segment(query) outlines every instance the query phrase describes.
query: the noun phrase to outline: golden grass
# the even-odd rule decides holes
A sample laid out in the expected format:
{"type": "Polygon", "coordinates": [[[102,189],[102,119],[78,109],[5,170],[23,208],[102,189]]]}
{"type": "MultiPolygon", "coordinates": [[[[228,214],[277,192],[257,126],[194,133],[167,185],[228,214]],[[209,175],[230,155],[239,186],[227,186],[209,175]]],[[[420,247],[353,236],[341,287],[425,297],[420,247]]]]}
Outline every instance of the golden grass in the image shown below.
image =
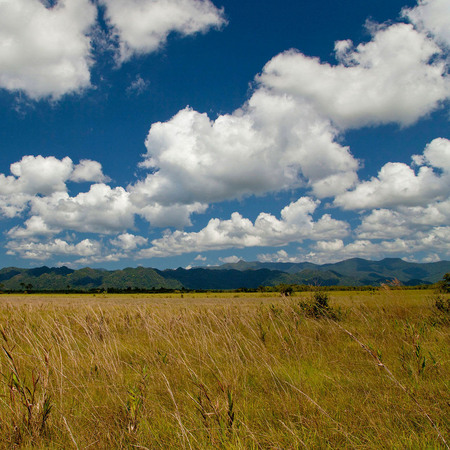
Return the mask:
{"type": "Polygon", "coordinates": [[[0,321],[4,348],[0,358],[2,382],[0,386],[0,440],[2,448],[224,448],[229,449],[362,448],[443,448],[450,439],[450,398],[449,393],[450,353],[449,317],[433,308],[433,294],[429,291],[393,291],[367,292],[332,292],[330,306],[341,309],[340,320],[307,317],[298,304],[308,293],[290,298],[257,294],[147,295],[0,295],[0,321]]]}

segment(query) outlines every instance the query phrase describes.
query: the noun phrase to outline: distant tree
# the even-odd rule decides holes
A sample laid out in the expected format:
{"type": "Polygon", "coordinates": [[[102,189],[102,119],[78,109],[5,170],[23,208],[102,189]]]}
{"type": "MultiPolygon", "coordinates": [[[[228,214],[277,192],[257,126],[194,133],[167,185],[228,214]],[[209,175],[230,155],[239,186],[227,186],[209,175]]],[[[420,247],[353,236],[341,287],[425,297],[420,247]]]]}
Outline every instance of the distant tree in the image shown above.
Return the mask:
{"type": "Polygon", "coordinates": [[[291,295],[293,292],[293,287],[292,285],[288,285],[283,283],[277,286],[279,292],[284,296],[291,296],[291,295]]]}
{"type": "Polygon", "coordinates": [[[443,276],[443,280],[441,282],[441,289],[445,292],[450,292],[450,273],[447,273],[443,276]]]}

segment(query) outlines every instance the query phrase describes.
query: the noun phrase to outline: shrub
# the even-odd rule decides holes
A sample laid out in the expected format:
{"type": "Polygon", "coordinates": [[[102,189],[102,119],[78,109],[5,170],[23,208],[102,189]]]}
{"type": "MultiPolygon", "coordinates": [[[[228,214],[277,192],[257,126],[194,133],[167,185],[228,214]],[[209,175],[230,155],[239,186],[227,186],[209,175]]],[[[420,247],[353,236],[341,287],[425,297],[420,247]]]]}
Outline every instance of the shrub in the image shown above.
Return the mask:
{"type": "Polygon", "coordinates": [[[443,292],[450,293],[450,273],[446,273],[443,277],[443,279],[440,283],[440,290],[443,292]]]}
{"type": "Polygon", "coordinates": [[[437,295],[435,299],[434,305],[436,309],[443,313],[449,314],[450,312],[450,298],[445,298],[445,297],[441,295],[437,295]]]}
{"type": "Polygon", "coordinates": [[[436,293],[431,299],[433,301],[432,305],[432,309],[433,313],[431,317],[432,323],[445,324],[450,324],[450,297],[444,294],[440,293],[436,293]]]}
{"type": "Polygon", "coordinates": [[[312,294],[311,298],[305,301],[300,301],[299,306],[305,315],[308,317],[318,318],[325,317],[335,320],[339,319],[341,314],[340,310],[333,309],[329,305],[329,297],[328,293],[323,291],[317,290],[312,294]]]}
{"type": "Polygon", "coordinates": [[[293,285],[281,284],[277,286],[277,287],[282,296],[291,296],[291,295],[293,292],[293,285]]]}

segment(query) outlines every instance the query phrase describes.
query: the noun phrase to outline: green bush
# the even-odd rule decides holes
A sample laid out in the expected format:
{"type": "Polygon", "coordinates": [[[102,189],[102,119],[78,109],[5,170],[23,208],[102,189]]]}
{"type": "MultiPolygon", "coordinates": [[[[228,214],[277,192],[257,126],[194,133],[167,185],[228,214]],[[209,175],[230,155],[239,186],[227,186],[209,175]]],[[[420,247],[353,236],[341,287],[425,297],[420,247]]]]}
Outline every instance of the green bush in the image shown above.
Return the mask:
{"type": "Polygon", "coordinates": [[[291,296],[294,290],[292,285],[282,284],[281,284],[277,286],[277,288],[283,297],[284,296],[291,296]]]}
{"type": "Polygon", "coordinates": [[[326,317],[335,320],[339,319],[341,314],[340,310],[333,309],[329,305],[329,297],[328,293],[323,291],[317,290],[312,294],[311,298],[305,301],[300,301],[299,306],[303,312],[307,317],[319,318],[326,317]]]}
{"type": "Polygon", "coordinates": [[[449,293],[450,291],[450,273],[446,273],[443,277],[443,279],[441,283],[441,287],[442,291],[449,293]]]}

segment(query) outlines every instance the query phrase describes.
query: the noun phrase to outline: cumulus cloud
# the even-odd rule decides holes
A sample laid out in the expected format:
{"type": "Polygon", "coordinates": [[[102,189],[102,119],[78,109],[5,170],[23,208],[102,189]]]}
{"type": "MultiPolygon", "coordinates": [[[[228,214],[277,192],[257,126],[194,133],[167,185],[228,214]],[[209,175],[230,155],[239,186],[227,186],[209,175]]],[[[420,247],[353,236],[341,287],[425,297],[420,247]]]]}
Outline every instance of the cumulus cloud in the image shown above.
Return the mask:
{"type": "MultiPolygon", "coordinates": [[[[95,60],[93,41],[103,41],[99,47],[113,48],[116,44],[119,48],[118,62],[124,62],[134,55],[153,52],[162,46],[171,32],[176,32],[183,36],[208,31],[212,26],[217,28],[225,24],[223,9],[219,10],[208,0],[99,0],[98,3],[106,8],[105,13],[106,19],[113,32],[98,39],[99,32],[97,4],[96,0],[60,0],[51,4],[43,0],[1,0],[0,6],[0,87],[13,92],[22,92],[34,100],[49,98],[56,100],[69,93],[76,93],[91,87],[90,72],[95,60]]],[[[146,87],[143,78],[138,78],[131,88],[135,92],[139,93],[146,87]]]]}
{"type": "Polygon", "coordinates": [[[137,255],[142,258],[157,257],[201,251],[260,246],[279,246],[291,242],[300,242],[305,239],[322,239],[342,237],[348,235],[348,223],[333,219],[328,215],[324,215],[315,222],[312,216],[319,203],[305,196],[283,208],[281,212],[281,220],[268,213],[260,213],[254,223],[237,212],[233,213],[229,220],[211,219],[205,228],[197,232],[167,231],[162,238],[153,240],[150,248],[141,250],[137,255]]]}
{"type": "MultiPolygon", "coordinates": [[[[190,205],[197,201],[203,204],[309,186],[312,194],[320,198],[338,195],[337,206],[357,180],[356,172],[359,165],[348,148],[339,143],[340,129],[393,122],[408,125],[437,108],[449,96],[450,88],[444,61],[438,57],[441,51],[434,41],[408,24],[399,23],[388,26],[372,26],[372,41],[354,47],[351,40],[336,42],[336,53],[340,64],[332,66],[293,50],[278,55],[271,60],[257,78],[257,87],[242,108],[212,120],[205,114],[186,108],[164,123],[159,122],[152,125],[146,141],[147,152],[141,167],[149,169],[150,174],[129,188],[133,202],[163,205],[190,205]]],[[[407,195],[412,200],[424,184],[435,180],[433,169],[423,166],[417,176],[410,167],[393,163],[382,168],[380,177],[392,181],[396,176],[412,184],[407,195]]],[[[440,188],[433,183],[424,197],[434,197],[440,188]]],[[[383,182],[387,194],[392,187],[383,182]]]]}
{"type": "Polygon", "coordinates": [[[61,160],[51,156],[47,157],[27,155],[23,157],[21,161],[11,164],[10,169],[13,176],[5,176],[0,173],[0,195],[19,193],[33,195],[37,194],[48,195],[54,192],[62,191],[66,191],[66,182],[72,173],[73,169],[73,164],[71,159],[66,157],[61,160]]]}
{"type": "Polygon", "coordinates": [[[6,176],[0,173],[0,212],[7,217],[13,217],[21,213],[36,196],[47,197],[57,193],[67,193],[67,181],[79,182],[84,181],[100,181],[109,179],[102,172],[101,163],[89,160],[83,160],[75,166],[70,158],[66,157],[60,160],[52,156],[48,157],[27,155],[17,162],[11,164],[10,169],[12,175],[6,176]]]}
{"type": "MultiPolygon", "coordinates": [[[[292,50],[279,54],[266,64],[247,101],[235,112],[219,115],[215,120],[186,106],[168,121],[151,124],[141,167],[147,171],[142,178],[126,187],[110,187],[99,162],[85,159],[76,164],[69,158],[26,156],[11,166],[11,175],[0,174],[0,211],[8,218],[27,213],[27,220],[7,232],[9,253],[42,260],[58,254],[78,256],[80,262],[116,261],[134,255],[145,258],[221,249],[284,245],[290,242],[315,241],[311,251],[290,257],[285,250],[260,255],[260,260],[296,261],[300,258],[319,261],[323,258],[368,257],[423,252],[429,260],[448,253],[448,238],[450,179],[450,141],[441,137],[430,142],[421,155],[414,155],[412,165],[391,162],[384,165],[375,178],[358,182],[359,162],[341,140],[345,129],[394,122],[406,127],[438,108],[449,95],[450,89],[444,52],[438,47],[448,42],[447,9],[442,0],[421,0],[416,8],[402,11],[411,24],[370,25],[371,41],[356,46],[349,40],[335,42],[336,65],[331,65],[292,50]],[[186,232],[179,229],[191,225],[191,215],[204,213],[211,203],[295,189],[308,190],[306,195],[282,210],[279,218],[263,212],[253,222],[235,211],[229,220],[213,219],[200,231],[186,232]],[[314,220],[319,198],[334,197],[334,206],[347,210],[367,210],[354,232],[355,241],[345,244],[343,238],[349,235],[349,225],[326,214],[314,220]],[[129,233],[138,214],[154,227],[175,227],[150,243],[145,237],[129,233]],[[102,243],[88,239],[75,244],[55,237],[64,231],[117,235],[102,243]],[[67,186],[75,181],[93,183],[87,192],[72,194],[67,186]]],[[[89,86],[89,70],[92,64],[89,32],[96,19],[96,8],[89,0],[60,0],[53,8],[37,0],[0,0],[0,41],[8,43],[0,48],[0,88],[25,91],[31,98],[54,98],[89,86]],[[40,74],[45,66],[45,78],[40,74]]],[[[105,17],[117,39],[119,63],[161,47],[171,32],[188,35],[224,25],[224,14],[208,0],[98,0],[105,8],[105,17]]],[[[127,91],[138,93],[147,86],[139,75],[127,91]]]]}
{"type": "Polygon", "coordinates": [[[286,263],[284,262],[296,263],[301,262],[299,258],[295,256],[289,256],[289,254],[284,250],[279,250],[278,252],[272,253],[261,254],[257,255],[257,258],[259,262],[281,262],[286,263]]]}
{"type": "Polygon", "coordinates": [[[67,157],[61,160],[51,157],[45,158],[41,156],[24,156],[21,161],[11,164],[10,169],[12,175],[8,176],[0,173],[0,212],[5,216],[10,218],[19,215],[26,207],[31,199],[37,194],[48,195],[60,191],[66,191],[66,182],[72,172],[73,168],[72,160],[67,157]]]}
{"type": "Polygon", "coordinates": [[[188,205],[180,204],[163,205],[153,200],[140,192],[136,196],[136,190],[132,189],[131,190],[130,200],[136,210],[136,213],[147,220],[153,227],[174,227],[179,229],[192,225],[190,217],[194,213],[203,213],[207,210],[208,205],[197,202],[188,205]]]}
{"type": "Polygon", "coordinates": [[[374,260],[378,260],[387,257],[398,257],[411,260],[420,260],[424,262],[428,262],[450,258],[450,227],[436,227],[429,231],[418,233],[410,238],[400,238],[381,240],[357,239],[345,245],[340,244],[332,251],[328,248],[324,249],[322,243],[318,242],[314,245],[306,252],[302,249],[299,249],[298,259],[301,261],[307,261],[320,264],[334,262],[356,257],[374,260]],[[420,253],[424,256],[419,258],[420,253]]]}
{"type": "Polygon", "coordinates": [[[207,31],[212,27],[219,27],[225,24],[223,10],[219,10],[208,0],[99,0],[106,8],[105,17],[119,39],[119,52],[118,61],[121,63],[129,59],[134,55],[149,53],[158,50],[166,41],[169,34],[175,32],[184,36],[207,31]]]}
{"type": "Polygon", "coordinates": [[[223,263],[227,264],[231,264],[239,262],[242,259],[235,255],[231,255],[233,256],[224,257],[220,257],[219,260],[220,261],[223,263]]]}
{"type": "MultiPolygon", "coordinates": [[[[25,210],[28,203],[30,199],[29,195],[22,194],[18,194],[10,195],[0,195],[0,212],[2,217],[9,218],[13,218],[18,216],[25,210]]],[[[0,181],[1,184],[1,178],[0,181]]]]}
{"type": "Polygon", "coordinates": [[[427,164],[430,166],[442,169],[445,173],[450,174],[450,140],[443,138],[436,138],[426,146],[425,150],[423,155],[414,155],[412,158],[416,165],[427,164]]]}
{"type": "Polygon", "coordinates": [[[99,162],[90,160],[81,160],[79,164],[75,166],[69,180],[76,182],[106,182],[111,180],[107,177],[103,174],[101,165],[99,162]]]}
{"type": "Polygon", "coordinates": [[[134,250],[148,243],[148,239],[141,236],[137,236],[129,233],[124,233],[109,241],[112,245],[120,248],[126,251],[134,250]]]}
{"type": "Polygon", "coordinates": [[[88,35],[95,22],[97,14],[96,7],[88,0],[61,0],[53,7],[47,7],[38,0],[2,0],[0,4],[0,71],[0,87],[13,91],[23,91],[34,100],[49,97],[56,99],[67,93],[79,91],[90,86],[90,68],[92,64],[90,39],[88,35]]]}
{"type": "Polygon", "coordinates": [[[439,43],[450,48],[450,3],[446,0],[419,0],[418,5],[414,8],[404,8],[402,11],[403,15],[406,17],[420,29],[431,33],[439,43]]]}
{"type": "Polygon", "coordinates": [[[346,190],[355,183],[358,163],[350,153],[348,148],[340,145],[335,140],[337,133],[327,120],[317,114],[313,108],[285,95],[273,95],[262,89],[258,89],[244,106],[232,114],[221,115],[214,122],[205,115],[186,107],[167,122],[153,124],[146,140],[147,153],[141,166],[151,170],[150,174],[129,189],[134,203],[156,202],[160,205],[184,204],[188,205],[197,202],[204,204],[309,185],[317,196],[324,197],[346,190]]]}
{"type": "Polygon", "coordinates": [[[329,118],[342,129],[359,127],[372,124],[398,123],[404,126],[412,124],[420,118],[439,107],[440,103],[450,96],[450,85],[446,73],[445,61],[433,57],[442,53],[439,47],[426,35],[415,30],[411,24],[398,23],[390,26],[372,26],[372,41],[360,44],[355,48],[350,40],[336,42],[335,51],[340,64],[334,66],[304,55],[296,50],[291,50],[276,56],[267,63],[258,79],[264,86],[278,93],[288,94],[311,102],[320,113],[329,118]]]}
{"type": "Polygon", "coordinates": [[[327,241],[317,241],[315,245],[315,248],[320,251],[330,253],[334,253],[340,251],[344,248],[344,244],[342,240],[340,239],[333,239],[335,240],[327,241]]]}
{"type": "Polygon", "coordinates": [[[370,212],[367,216],[363,217],[361,225],[357,227],[355,231],[359,239],[389,239],[406,237],[410,237],[419,232],[431,232],[435,226],[444,226],[450,223],[450,200],[440,202],[436,202],[426,206],[406,207],[400,207],[395,210],[383,209],[377,209],[370,212]]]}
{"type": "Polygon", "coordinates": [[[61,228],[50,228],[45,222],[42,217],[37,216],[33,216],[24,222],[24,227],[17,226],[13,228],[7,232],[8,237],[16,239],[19,238],[33,238],[36,236],[53,236],[57,234],[62,231],[61,228]]]}
{"type": "Polygon", "coordinates": [[[353,209],[383,208],[390,207],[394,208],[400,206],[422,206],[434,201],[447,199],[450,193],[450,141],[443,138],[437,138],[427,145],[422,155],[416,155],[412,157],[414,164],[420,166],[416,174],[414,168],[402,163],[388,163],[383,166],[376,177],[358,184],[355,189],[336,196],[334,204],[348,210],[353,209]]]}
{"type": "Polygon", "coordinates": [[[7,252],[8,255],[18,255],[24,259],[45,260],[57,255],[89,256],[99,254],[101,245],[98,241],[87,239],[83,240],[77,244],[71,244],[64,240],[60,239],[55,239],[47,242],[19,241],[11,241],[6,244],[7,252]]]}
{"type": "Polygon", "coordinates": [[[91,185],[89,192],[80,193],[74,197],[65,192],[58,192],[46,197],[34,197],[31,202],[31,214],[40,217],[49,227],[84,232],[108,234],[123,231],[133,227],[135,211],[129,200],[129,195],[122,187],[112,188],[102,183],[91,185]]]}

